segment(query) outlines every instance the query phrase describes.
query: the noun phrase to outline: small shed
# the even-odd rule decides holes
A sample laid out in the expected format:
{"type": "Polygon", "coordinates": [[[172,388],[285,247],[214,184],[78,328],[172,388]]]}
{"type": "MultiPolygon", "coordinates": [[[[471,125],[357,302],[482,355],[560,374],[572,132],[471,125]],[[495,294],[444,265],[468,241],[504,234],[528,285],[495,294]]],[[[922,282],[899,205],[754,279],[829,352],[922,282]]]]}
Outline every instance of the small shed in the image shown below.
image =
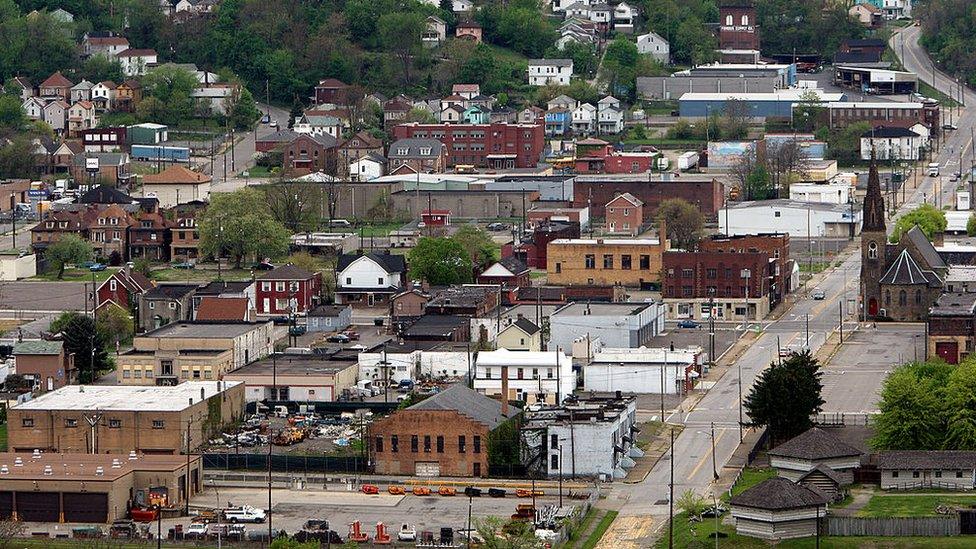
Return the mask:
{"type": "Polygon", "coordinates": [[[777,477],[765,481],[731,498],[731,513],[735,520],[737,534],[771,540],[778,540],[816,536],[819,518],[824,515],[828,498],[816,489],[801,485],[781,477],[777,477]]]}
{"type": "Polygon", "coordinates": [[[814,427],[778,446],[768,452],[771,467],[777,470],[778,475],[797,483],[801,478],[821,465],[825,465],[837,473],[844,485],[853,483],[853,470],[859,468],[862,451],[842,441],[834,435],[822,429],[814,427]]]}

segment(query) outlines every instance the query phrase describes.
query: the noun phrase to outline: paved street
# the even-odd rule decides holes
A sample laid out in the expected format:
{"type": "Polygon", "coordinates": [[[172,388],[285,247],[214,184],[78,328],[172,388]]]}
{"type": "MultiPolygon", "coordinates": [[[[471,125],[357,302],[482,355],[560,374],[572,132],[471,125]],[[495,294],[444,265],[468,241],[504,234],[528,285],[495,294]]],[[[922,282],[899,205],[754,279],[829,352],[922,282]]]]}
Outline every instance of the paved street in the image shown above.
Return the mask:
{"type": "Polygon", "coordinates": [[[82,311],[85,307],[85,283],[81,282],[2,282],[0,286],[0,317],[7,318],[34,318],[39,313],[53,313],[69,310],[75,310],[82,311]]]}
{"type": "MultiPolygon", "coordinates": [[[[254,131],[238,134],[239,139],[235,144],[232,156],[229,146],[225,152],[215,157],[212,192],[231,192],[250,184],[257,184],[265,181],[247,178],[237,177],[244,169],[254,165],[253,158],[256,151],[255,146],[256,137],[268,135],[277,131],[266,124],[259,124],[254,131]],[[224,180],[224,161],[227,166],[227,178],[224,180]]],[[[278,122],[280,128],[287,128],[289,112],[283,109],[259,103],[258,108],[263,113],[270,111],[270,118],[278,122]]],[[[209,173],[209,163],[205,163],[205,173],[209,173]]]]}

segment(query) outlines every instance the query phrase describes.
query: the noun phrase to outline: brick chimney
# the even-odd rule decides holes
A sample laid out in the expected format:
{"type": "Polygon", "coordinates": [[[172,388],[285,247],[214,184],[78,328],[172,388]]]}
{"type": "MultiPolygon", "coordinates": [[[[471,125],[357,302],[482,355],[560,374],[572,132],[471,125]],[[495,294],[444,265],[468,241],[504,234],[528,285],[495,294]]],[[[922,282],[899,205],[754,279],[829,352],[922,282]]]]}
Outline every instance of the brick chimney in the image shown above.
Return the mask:
{"type": "Polygon", "coordinates": [[[504,416],[508,415],[509,408],[508,395],[509,388],[508,377],[508,366],[502,366],[501,371],[501,391],[502,395],[501,404],[501,412],[504,416]]]}

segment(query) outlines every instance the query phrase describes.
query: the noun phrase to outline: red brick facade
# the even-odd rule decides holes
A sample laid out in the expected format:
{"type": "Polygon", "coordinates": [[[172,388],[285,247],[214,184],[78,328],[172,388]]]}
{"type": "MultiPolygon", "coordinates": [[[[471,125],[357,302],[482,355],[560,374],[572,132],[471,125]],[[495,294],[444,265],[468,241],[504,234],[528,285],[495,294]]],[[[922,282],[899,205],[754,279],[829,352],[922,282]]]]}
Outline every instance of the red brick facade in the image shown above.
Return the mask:
{"type": "Polygon", "coordinates": [[[663,269],[662,292],[664,298],[708,298],[713,290],[715,298],[745,298],[747,283],[750,289],[748,297],[757,298],[768,295],[770,291],[768,276],[759,276],[769,269],[769,255],[763,252],[729,254],[722,252],[693,252],[676,251],[663,253],[663,269]],[[743,269],[750,269],[751,275],[748,280],[741,276],[743,269]]]}
{"type": "Polygon", "coordinates": [[[790,257],[790,238],[788,233],[772,233],[770,234],[746,235],[730,237],[719,235],[703,240],[700,244],[699,249],[708,252],[742,253],[757,252],[762,252],[775,259],[771,274],[773,283],[771,297],[774,303],[780,301],[786,293],[791,293],[794,289],[790,285],[791,264],[790,257]]]}
{"type": "Polygon", "coordinates": [[[744,1],[729,5],[720,8],[719,37],[719,49],[744,50],[760,50],[760,44],[759,30],[756,24],[756,10],[749,2],[744,1]]]}
{"type": "Polygon", "coordinates": [[[627,194],[618,196],[606,204],[606,223],[607,229],[610,233],[634,236],[638,234],[644,221],[643,207],[643,203],[631,195],[627,194]]]}
{"type": "Polygon", "coordinates": [[[717,179],[711,178],[705,180],[698,178],[692,180],[688,177],[683,176],[669,181],[645,178],[631,178],[619,180],[611,178],[604,179],[596,178],[578,178],[574,183],[574,207],[591,206],[590,216],[595,217],[604,217],[606,204],[618,194],[629,193],[644,202],[643,214],[645,221],[652,221],[658,206],[664,199],[681,198],[698,207],[706,217],[714,219],[723,204],[724,185],[717,179]]]}
{"type": "Polygon", "coordinates": [[[369,450],[374,462],[375,474],[415,475],[430,464],[436,463],[440,476],[455,477],[486,476],[488,472],[488,427],[453,410],[411,410],[407,409],[396,413],[374,423],[370,429],[369,450]]]}
{"type": "Polygon", "coordinates": [[[541,159],[544,152],[544,137],[543,126],[536,124],[429,124],[409,123],[396,126],[394,132],[394,139],[415,138],[432,138],[441,141],[447,150],[448,166],[465,165],[495,169],[535,168],[541,159]]]}

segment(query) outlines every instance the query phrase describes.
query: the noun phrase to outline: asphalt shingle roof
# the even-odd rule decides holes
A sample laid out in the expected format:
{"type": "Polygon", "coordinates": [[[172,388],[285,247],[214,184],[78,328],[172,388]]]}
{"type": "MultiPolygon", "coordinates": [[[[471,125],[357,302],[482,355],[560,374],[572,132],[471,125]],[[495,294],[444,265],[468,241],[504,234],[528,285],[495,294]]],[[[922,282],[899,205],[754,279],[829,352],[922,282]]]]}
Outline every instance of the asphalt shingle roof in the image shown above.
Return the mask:
{"type": "MultiPolygon", "coordinates": [[[[385,269],[387,273],[400,273],[406,271],[406,262],[404,256],[396,254],[383,254],[369,253],[364,255],[372,260],[385,269]]],[[[339,259],[337,266],[337,271],[341,272],[347,268],[353,262],[363,256],[358,254],[343,254],[339,259]]]]}
{"type": "Polygon", "coordinates": [[[777,456],[815,461],[841,457],[860,456],[863,452],[843,442],[831,434],[817,427],[814,427],[767,452],[771,456],[777,456]]]}
{"type": "Polygon", "coordinates": [[[63,341],[55,341],[37,340],[35,341],[26,341],[18,343],[14,345],[13,352],[14,355],[56,355],[60,354],[63,347],[63,341]]]}
{"type": "Polygon", "coordinates": [[[733,506],[737,506],[776,511],[819,506],[827,504],[827,498],[822,494],[784,478],[776,477],[767,480],[731,498],[730,502],[733,506]]]}
{"type": "Polygon", "coordinates": [[[198,287],[197,285],[175,284],[166,284],[157,286],[151,289],[144,294],[145,299],[180,299],[196,291],[198,287]]]}
{"type": "Polygon", "coordinates": [[[257,278],[261,280],[281,280],[285,281],[302,280],[307,280],[313,277],[313,274],[292,264],[287,264],[276,268],[257,278]]]}
{"type": "Polygon", "coordinates": [[[923,470],[946,470],[971,469],[976,468],[976,452],[972,451],[884,451],[878,457],[878,469],[923,470]]]}
{"type": "Polygon", "coordinates": [[[514,414],[504,415],[501,411],[501,402],[488,397],[468,388],[462,384],[455,384],[447,389],[407,408],[407,410],[453,410],[482,424],[493,430],[514,414]]]}

